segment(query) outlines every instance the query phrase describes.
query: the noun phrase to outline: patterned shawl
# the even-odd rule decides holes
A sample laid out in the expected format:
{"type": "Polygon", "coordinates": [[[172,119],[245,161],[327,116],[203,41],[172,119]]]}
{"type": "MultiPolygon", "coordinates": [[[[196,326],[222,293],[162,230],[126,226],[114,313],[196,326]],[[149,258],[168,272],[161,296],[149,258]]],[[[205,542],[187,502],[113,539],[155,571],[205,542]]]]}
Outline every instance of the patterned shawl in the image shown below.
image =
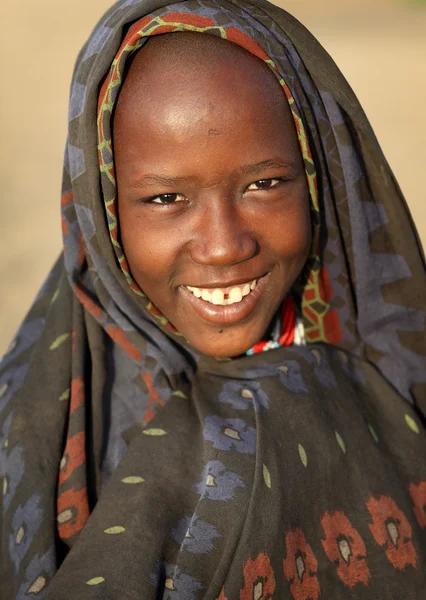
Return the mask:
{"type": "Polygon", "coordinates": [[[426,343],[425,328],[426,282],[424,257],[409,211],[360,105],[331,58],[302,25],[285,12],[262,0],[187,0],[166,6],[163,0],[120,0],[103,17],[78,57],[72,83],[62,200],[64,251],[41,290],[0,367],[0,473],[3,491],[1,504],[0,597],[7,599],[93,599],[242,600],[343,598],[423,598],[426,587],[426,436],[426,343]],[[267,62],[281,84],[293,114],[310,188],[313,240],[310,257],[292,295],[303,324],[307,346],[289,345],[225,361],[201,355],[192,349],[132,280],[119,240],[111,133],[111,116],[128,59],[151,35],[187,30],[222,36],[267,62]]]}

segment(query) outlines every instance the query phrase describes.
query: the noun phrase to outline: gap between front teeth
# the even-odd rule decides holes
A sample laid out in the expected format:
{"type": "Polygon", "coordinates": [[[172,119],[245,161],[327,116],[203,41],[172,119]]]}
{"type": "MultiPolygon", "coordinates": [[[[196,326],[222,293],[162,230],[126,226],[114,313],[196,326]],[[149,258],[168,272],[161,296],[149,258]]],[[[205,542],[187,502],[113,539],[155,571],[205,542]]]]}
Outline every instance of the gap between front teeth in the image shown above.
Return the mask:
{"type": "Polygon", "coordinates": [[[222,305],[224,306],[241,302],[242,298],[248,295],[251,291],[255,289],[257,283],[257,279],[242,286],[237,286],[231,289],[228,294],[228,298],[225,298],[225,293],[220,289],[208,290],[210,289],[202,289],[190,286],[186,286],[195,296],[215,305],[222,305]]]}

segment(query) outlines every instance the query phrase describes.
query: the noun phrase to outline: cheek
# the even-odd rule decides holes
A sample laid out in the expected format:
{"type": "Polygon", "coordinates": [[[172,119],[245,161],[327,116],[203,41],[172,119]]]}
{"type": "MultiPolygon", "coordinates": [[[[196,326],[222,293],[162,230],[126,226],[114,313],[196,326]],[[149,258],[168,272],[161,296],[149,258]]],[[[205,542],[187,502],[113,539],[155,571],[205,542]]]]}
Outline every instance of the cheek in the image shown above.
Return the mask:
{"type": "Polygon", "coordinates": [[[270,219],[266,229],[267,235],[263,237],[265,246],[269,247],[271,253],[275,255],[278,260],[287,263],[290,261],[295,263],[295,265],[304,264],[309,254],[312,239],[310,215],[308,202],[305,203],[299,210],[283,213],[279,211],[270,219]]]}
{"type": "Polygon", "coordinates": [[[131,271],[138,284],[142,290],[152,285],[161,286],[168,281],[171,276],[179,245],[175,237],[171,236],[165,236],[153,227],[146,224],[140,217],[129,214],[122,210],[120,214],[120,230],[123,249],[131,271]]]}

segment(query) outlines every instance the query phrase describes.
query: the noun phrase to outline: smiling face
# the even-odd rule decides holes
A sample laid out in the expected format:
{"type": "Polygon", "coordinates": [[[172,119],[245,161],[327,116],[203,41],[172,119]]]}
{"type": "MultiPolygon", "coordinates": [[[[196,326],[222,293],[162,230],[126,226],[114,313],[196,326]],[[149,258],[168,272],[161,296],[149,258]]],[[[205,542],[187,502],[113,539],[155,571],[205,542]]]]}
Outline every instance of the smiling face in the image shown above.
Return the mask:
{"type": "Polygon", "coordinates": [[[134,279],[153,303],[195,348],[210,356],[227,357],[241,354],[261,340],[283,299],[302,269],[308,256],[311,242],[308,187],[292,116],[280,85],[264,63],[237,46],[206,34],[178,33],[152,38],[136,56],[121,90],[114,118],[114,149],[121,241],[134,279]]]}

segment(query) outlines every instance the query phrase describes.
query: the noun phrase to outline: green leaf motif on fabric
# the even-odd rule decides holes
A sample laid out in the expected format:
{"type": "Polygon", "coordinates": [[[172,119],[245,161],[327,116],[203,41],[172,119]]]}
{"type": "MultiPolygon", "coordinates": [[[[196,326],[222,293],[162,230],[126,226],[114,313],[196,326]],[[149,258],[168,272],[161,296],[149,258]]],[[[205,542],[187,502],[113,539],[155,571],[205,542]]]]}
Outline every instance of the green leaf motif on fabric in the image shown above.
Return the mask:
{"type": "Polygon", "coordinates": [[[187,397],[183,392],[179,390],[175,390],[172,394],[172,396],[179,397],[185,399],[187,399],[187,397]]]}
{"type": "Polygon", "coordinates": [[[70,334],[68,333],[66,333],[61,335],[50,345],[49,349],[52,350],[56,349],[57,348],[68,338],[70,334]]]}
{"type": "Polygon", "coordinates": [[[143,478],[139,476],[129,476],[127,477],[126,477],[121,480],[123,483],[130,484],[137,484],[141,483],[145,481],[144,478],[143,478]]]}
{"type": "Polygon", "coordinates": [[[125,528],[121,526],[114,526],[104,530],[104,533],[112,535],[116,535],[125,532],[125,528]]]}
{"type": "Polygon", "coordinates": [[[162,429],[152,428],[151,429],[147,429],[143,431],[143,434],[151,436],[161,436],[166,435],[167,432],[162,429]]]}
{"type": "Polygon", "coordinates": [[[70,395],[70,388],[69,388],[63,392],[59,398],[59,401],[61,401],[69,399],[70,395]]]}
{"type": "Polygon", "coordinates": [[[264,466],[263,464],[263,477],[266,485],[270,490],[271,486],[271,476],[269,471],[265,464],[264,466]]]}
{"type": "Polygon", "coordinates": [[[343,453],[346,453],[346,447],[344,442],[342,438],[338,432],[336,430],[335,433],[336,439],[343,453]]]}
{"type": "Polygon", "coordinates": [[[369,422],[368,425],[368,426],[370,433],[372,436],[375,442],[378,443],[379,441],[379,439],[373,427],[369,422]]]}
{"type": "Polygon", "coordinates": [[[166,317],[154,314],[154,316],[162,325],[166,325],[168,322],[167,318],[166,317]]]}
{"type": "Polygon", "coordinates": [[[51,304],[53,304],[57,298],[60,292],[60,291],[59,287],[58,287],[55,292],[51,300],[51,304]]]}
{"type": "Polygon", "coordinates": [[[416,422],[410,415],[406,414],[405,415],[405,419],[407,424],[411,430],[417,434],[421,433],[420,432],[419,428],[416,422]]]}
{"type": "Polygon", "coordinates": [[[299,444],[298,446],[298,450],[300,458],[302,463],[305,467],[306,469],[308,462],[307,455],[303,445],[299,444]]]}
{"type": "Polygon", "coordinates": [[[87,586],[88,585],[93,586],[98,585],[106,580],[102,577],[96,577],[86,581],[87,586]]]}

